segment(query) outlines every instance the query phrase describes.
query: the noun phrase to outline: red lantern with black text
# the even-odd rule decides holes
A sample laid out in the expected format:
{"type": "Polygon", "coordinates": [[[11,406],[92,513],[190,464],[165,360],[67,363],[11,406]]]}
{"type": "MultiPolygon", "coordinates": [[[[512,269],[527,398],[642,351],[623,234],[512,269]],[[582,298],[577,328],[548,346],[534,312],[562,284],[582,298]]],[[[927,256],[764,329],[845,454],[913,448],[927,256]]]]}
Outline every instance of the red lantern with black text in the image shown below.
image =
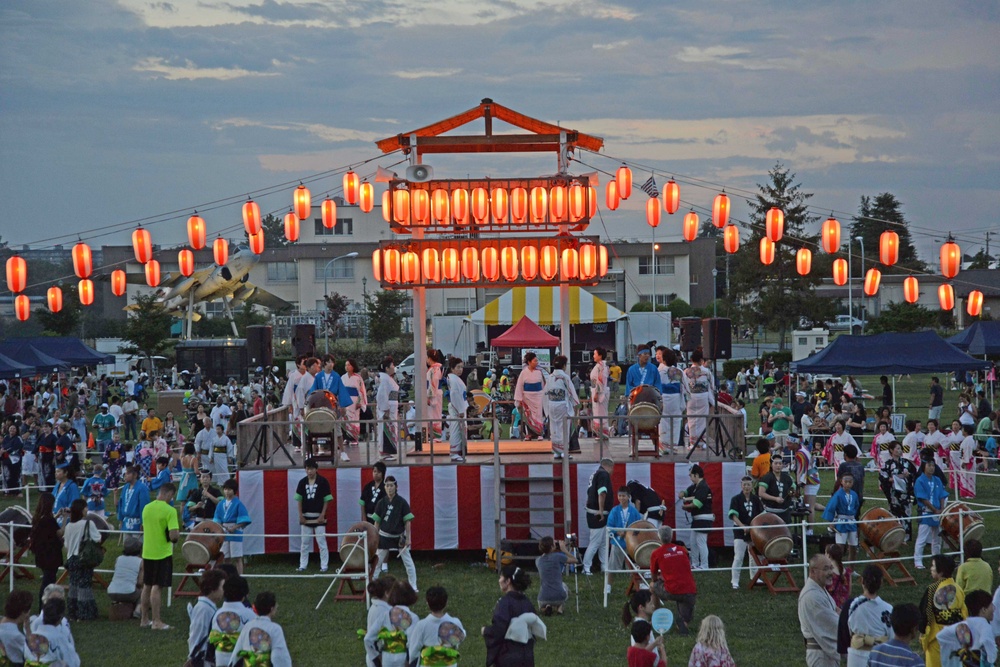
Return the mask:
{"type": "Polygon", "coordinates": [[[873,267],[866,272],[863,288],[864,294],[871,297],[877,294],[880,285],[881,273],[879,269],[873,267]]]}
{"type": "Polygon", "coordinates": [[[679,204],[679,185],[672,179],[665,184],[662,192],[663,208],[667,213],[672,215],[678,210],[679,204]]]}
{"type": "Polygon", "coordinates": [[[919,283],[917,277],[910,276],[905,279],[903,283],[904,299],[907,303],[916,303],[919,298],[919,283]]]}
{"type": "Polygon", "coordinates": [[[27,295],[21,294],[16,297],[14,301],[16,318],[20,321],[25,321],[29,319],[30,315],[30,300],[27,295]]]}
{"type": "Polygon", "coordinates": [[[132,233],[132,241],[134,253],[137,262],[141,264],[145,264],[152,259],[152,247],[150,235],[147,229],[139,227],[132,233]]]}
{"type": "Polygon", "coordinates": [[[944,277],[950,279],[955,277],[960,272],[961,252],[960,248],[949,235],[948,241],[942,245],[940,250],[941,272],[944,277]]]}
{"type": "Polygon", "coordinates": [[[518,280],[519,270],[519,253],[515,247],[509,246],[502,249],[500,256],[500,262],[501,272],[503,276],[507,281],[512,282],[518,280]]]}
{"type": "Polygon", "coordinates": [[[127,276],[124,270],[118,269],[112,271],[110,278],[111,290],[115,296],[120,297],[125,294],[127,285],[127,276]]]}
{"type": "Polygon", "coordinates": [[[188,219],[187,228],[189,243],[192,249],[199,250],[205,246],[206,238],[206,225],[204,220],[196,212],[188,219]]]}
{"type": "Polygon", "coordinates": [[[578,183],[573,183],[568,190],[568,214],[570,222],[576,222],[587,216],[589,208],[588,200],[589,196],[588,189],[578,183]]]}
{"type": "Polygon", "coordinates": [[[559,253],[558,248],[554,245],[546,245],[541,248],[539,267],[539,273],[542,279],[548,281],[552,280],[558,275],[559,269],[559,253]]]}
{"type": "Polygon", "coordinates": [[[455,281],[459,280],[460,274],[460,258],[458,250],[454,248],[447,248],[442,251],[441,266],[442,279],[449,281],[455,281]]]}
{"type": "Polygon", "coordinates": [[[510,210],[513,223],[518,224],[525,224],[529,218],[529,207],[528,202],[529,198],[527,189],[522,187],[516,187],[511,190],[510,197],[510,210]]]}
{"type": "Polygon", "coordinates": [[[410,194],[408,190],[402,189],[393,190],[392,197],[392,210],[393,220],[400,225],[407,226],[410,224],[410,194]]]}
{"type": "Polygon", "coordinates": [[[300,231],[300,225],[298,216],[296,215],[294,211],[290,211],[285,214],[283,219],[284,225],[284,234],[286,239],[290,242],[295,242],[299,239],[300,231]]]}
{"type": "Polygon", "coordinates": [[[482,250],[481,259],[481,269],[483,277],[490,282],[494,282],[498,280],[500,276],[499,257],[498,250],[494,247],[487,247],[482,250]]]}
{"type": "Polygon", "coordinates": [[[779,208],[773,207],[768,210],[766,217],[766,235],[772,242],[776,243],[780,241],[783,235],[784,229],[784,212],[779,208]]]}
{"type": "Polygon", "coordinates": [[[941,309],[946,311],[950,311],[954,309],[954,290],[951,284],[946,283],[939,286],[938,290],[939,302],[941,309]]]}
{"type": "Polygon", "coordinates": [[[213,255],[215,262],[218,266],[223,266],[228,262],[229,249],[229,245],[227,240],[220,237],[215,240],[213,244],[213,255]]]}
{"type": "Polygon", "coordinates": [[[423,274],[425,280],[431,282],[441,282],[441,268],[438,251],[434,248],[425,248],[422,253],[421,261],[423,274]]]}
{"type": "Polygon", "coordinates": [[[614,211],[619,207],[621,198],[619,192],[617,181],[611,179],[606,186],[606,206],[608,210],[614,211]]]}
{"type": "MultiPolygon", "coordinates": [[[[585,243],[580,246],[578,254],[579,258],[579,271],[581,280],[590,280],[594,278],[598,275],[598,257],[597,246],[591,243],[585,243]]],[[[648,200],[655,204],[658,212],[659,210],[659,202],[656,198],[648,200]]]]}
{"type": "Polygon", "coordinates": [[[147,285],[154,288],[158,286],[160,282],[160,265],[158,261],[154,259],[152,259],[145,264],[145,274],[147,285]]]}
{"type": "Polygon", "coordinates": [[[356,173],[352,171],[347,171],[343,177],[343,183],[344,197],[348,204],[352,206],[358,204],[359,192],[359,179],[356,173]]]}
{"type": "Polygon", "coordinates": [[[809,274],[811,270],[812,256],[811,250],[807,248],[800,248],[796,254],[796,269],[798,274],[804,276],[809,274]]]}
{"type": "Polygon", "coordinates": [[[732,254],[738,251],[739,247],[739,230],[735,225],[729,224],[724,228],[724,248],[726,252],[732,254]]]}
{"type": "Polygon", "coordinates": [[[723,192],[716,196],[713,205],[713,225],[718,228],[722,229],[728,224],[730,215],[730,201],[728,196],[723,192]]]}
{"type": "Polygon", "coordinates": [[[979,290],[972,290],[967,297],[967,313],[973,317],[981,316],[984,296],[983,292],[979,290]]]}
{"type": "Polygon", "coordinates": [[[839,258],[833,262],[833,280],[836,285],[841,286],[845,285],[847,283],[848,275],[848,263],[844,258],[839,258]]]}
{"type": "Polygon", "coordinates": [[[293,193],[293,208],[297,215],[301,219],[308,219],[311,213],[311,193],[304,185],[300,183],[293,193]]]}
{"type": "Polygon", "coordinates": [[[384,277],[384,281],[391,284],[396,284],[400,282],[400,251],[394,248],[390,248],[384,251],[383,259],[382,272],[384,277]]]}
{"type": "Polygon", "coordinates": [[[358,204],[361,211],[367,213],[373,209],[374,205],[374,190],[373,185],[366,180],[358,187],[358,204]]]}
{"type": "Polygon", "coordinates": [[[693,210],[686,214],[683,223],[683,238],[690,243],[696,239],[699,229],[699,217],[693,210]]]}
{"type": "Polygon", "coordinates": [[[879,248],[880,261],[887,266],[892,266],[898,261],[899,253],[899,237],[897,233],[892,231],[885,231],[880,235],[879,248]]]}
{"type": "Polygon", "coordinates": [[[568,195],[566,187],[562,185],[555,185],[550,189],[549,196],[550,218],[552,222],[565,222],[568,217],[568,203],[567,199],[568,195]]]}
{"type": "Polygon", "coordinates": [[[18,293],[23,292],[26,286],[27,278],[27,270],[26,259],[15,254],[6,261],[6,276],[8,289],[13,293],[18,293]]]}
{"type": "Polygon", "coordinates": [[[562,273],[561,277],[566,280],[576,279],[579,274],[579,255],[576,249],[570,248],[565,248],[562,252],[562,260],[561,267],[562,273]]]}
{"type": "Polygon", "coordinates": [[[485,224],[489,222],[490,209],[489,204],[489,195],[487,190],[482,187],[475,187],[470,194],[470,209],[473,220],[478,224],[485,224]]]}
{"type": "Polygon", "coordinates": [[[431,197],[431,213],[432,217],[437,224],[447,224],[450,220],[450,197],[448,191],[440,188],[432,190],[431,197]]]}
{"type": "Polygon", "coordinates": [[[632,189],[632,172],[630,168],[623,163],[616,172],[615,180],[617,185],[618,195],[622,200],[626,200],[630,197],[632,189]]]}
{"type": "Polygon", "coordinates": [[[72,256],[75,274],[81,279],[85,279],[89,278],[92,272],[92,253],[90,247],[85,243],[80,242],[73,247],[72,256]]]}
{"type": "Polygon", "coordinates": [[[468,225],[470,220],[469,203],[469,192],[461,187],[452,191],[451,196],[451,212],[455,223],[463,226],[468,225]]]}
{"type": "Polygon", "coordinates": [[[178,252],[178,264],[180,273],[186,277],[190,277],[194,271],[194,253],[188,249],[183,249],[178,252]]]}
{"type": "Polygon", "coordinates": [[[759,254],[761,263],[765,265],[769,265],[773,263],[775,258],[775,245],[773,241],[766,236],[765,236],[760,239],[760,245],[759,254]]]}
{"type": "Polygon", "coordinates": [[[328,197],[322,202],[321,209],[321,217],[322,225],[327,229],[332,229],[335,227],[337,219],[337,205],[335,201],[328,197]]]}
{"type": "Polygon", "coordinates": [[[469,281],[476,282],[480,280],[480,262],[478,250],[474,247],[467,247],[462,250],[462,274],[465,279],[469,281]]]}
{"type": "Polygon", "coordinates": [[[521,273],[524,280],[534,280],[538,274],[538,252],[536,247],[532,246],[526,246],[521,249],[521,273]]]}
{"type": "Polygon", "coordinates": [[[262,254],[265,248],[265,234],[262,229],[260,233],[248,236],[248,242],[249,248],[253,254],[258,255],[262,254]]]}
{"type": "Polygon", "coordinates": [[[821,242],[824,250],[829,254],[836,253],[839,249],[841,242],[841,227],[839,221],[832,217],[830,217],[823,223],[821,235],[821,242]]]}
{"type": "Polygon", "coordinates": [[[88,279],[81,279],[78,284],[78,294],[80,305],[88,306],[92,305],[94,301],[94,286],[92,280],[88,279]]]}
{"type": "Polygon", "coordinates": [[[412,224],[423,226],[430,224],[430,193],[426,190],[418,189],[411,192],[412,220],[412,224]]]}
{"type": "Polygon", "coordinates": [[[258,204],[249,198],[244,204],[242,208],[242,212],[245,229],[248,235],[259,233],[262,227],[262,221],[258,204]]]}
{"type": "Polygon", "coordinates": [[[646,219],[647,223],[650,227],[655,228],[659,226],[661,217],[661,209],[659,199],[651,198],[646,201],[646,219]]]}
{"type": "Polygon", "coordinates": [[[533,223],[544,223],[548,215],[548,193],[545,187],[539,186],[531,188],[529,205],[530,221],[533,223]]]}
{"type": "Polygon", "coordinates": [[[412,251],[408,251],[400,255],[400,281],[404,284],[412,284],[418,282],[420,278],[420,262],[417,253],[412,251]]]}
{"type": "Polygon", "coordinates": [[[491,213],[495,224],[506,224],[509,207],[509,201],[507,189],[501,187],[493,188],[490,199],[491,213]]]}
{"type": "Polygon", "coordinates": [[[52,286],[47,291],[47,300],[48,306],[51,312],[56,313],[61,312],[63,305],[63,293],[61,288],[57,286],[52,286]]]}

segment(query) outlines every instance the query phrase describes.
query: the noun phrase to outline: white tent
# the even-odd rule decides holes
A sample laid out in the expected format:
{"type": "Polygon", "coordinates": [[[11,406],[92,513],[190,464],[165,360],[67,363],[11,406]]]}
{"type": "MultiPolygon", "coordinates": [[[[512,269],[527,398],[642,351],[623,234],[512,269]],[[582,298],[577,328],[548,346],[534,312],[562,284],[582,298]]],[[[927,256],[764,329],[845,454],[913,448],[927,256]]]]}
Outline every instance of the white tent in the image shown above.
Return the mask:
{"type": "MultiPolygon", "coordinates": [[[[559,325],[561,308],[559,287],[519,287],[510,290],[469,316],[467,320],[480,325],[515,324],[525,316],[540,326],[559,325]]],[[[569,324],[613,322],[626,317],[626,314],[580,287],[569,287],[569,324]]]]}

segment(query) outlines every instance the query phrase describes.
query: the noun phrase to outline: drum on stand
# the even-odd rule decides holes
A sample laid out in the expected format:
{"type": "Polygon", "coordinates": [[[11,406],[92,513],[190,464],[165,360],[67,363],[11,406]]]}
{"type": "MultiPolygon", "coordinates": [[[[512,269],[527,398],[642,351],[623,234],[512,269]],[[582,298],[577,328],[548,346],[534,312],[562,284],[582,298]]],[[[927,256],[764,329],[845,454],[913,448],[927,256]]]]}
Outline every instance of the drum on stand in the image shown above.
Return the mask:
{"type": "Polygon", "coordinates": [[[99,531],[100,535],[100,543],[103,544],[112,533],[112,527],[106,519],[100,515],[92,512],[90,512],[85,516],[85,520],[91,521],[99,531]]]}
{"type": "Polygon", "coordinates": [[[377,556],[377,551],[379,542],[378,529],[372,524],[366,521],[353,524],[348,530],[349,535],[342,538],[339,549],[339,553],[344,565],[344,571],[367,571],[365,560],[364,544],[363,540],[367,542],[369,560],[374,560],[377,556]]]}
{"type": "Polygon", "coordinates": [[[785,560],[793,550],[794,543],[791,537],[790,529],[780,517],[772,513],[765,512],[755,516],[751,522],[750,534],[755,549],[769,561],[776,561],[785,560]]]}
{"type": "Polygon", "coordinates": [[[651,564],[651,556],[662,544],[656,531],[641,531],[638,529],[651,529],[655,528],[654,524],[645,520],[638,520],[629,525],[625,532],[625,538],[626,550],[630,558],[639,568],[648,570],[651,564]]]}
{"type": "Polygon", "coordinates": [[[190,565],[206,565],[216,560],[221,552],[225,537],[225,532],[222,526],[214,521],[208,520],[201,522],[194,527],[181,548],[182,555],[190,565]]]}
{"type": "Polygon", "coordinates": [[[879,552],[884,554],[898,552],[905,540],[905,531],[898,520],[887,510],[881,507],[873,507],[861,515],[860,531],[865,541],[879,552]],[[877,523],[863,523],[874,520],[884,520],[877,523]]]}
{"type": "Polygon", "coordinates": [[[629,413],[631,427],[638,433],[658,433],[659,425],[662,414],[662,401],[660,392],[650,385],[641,385],[634,388],[629,395],[629,413]]]}
{"type": "Polygon", "coordinates": [[[956,548],[972,539],[981,540],[986,527],[981,516],[964,503],[954,501],[947,505],[940,517],[941,534],[953,544],[956,548]],[[963,516],[958,516],[961,511],[963,516]],[[961,536],[964,531],[964,538],[961,536]]]}
{"type": "Polygon", "coordinates": [[[0,512],[0,552],[9,553],[11,549],[9,529],[9,524],[13,523],[13,539],[15,547],[24,547],[28,545],[31,530],[32,516],[28,510],[19,506],[11,506],[0,512]]]}

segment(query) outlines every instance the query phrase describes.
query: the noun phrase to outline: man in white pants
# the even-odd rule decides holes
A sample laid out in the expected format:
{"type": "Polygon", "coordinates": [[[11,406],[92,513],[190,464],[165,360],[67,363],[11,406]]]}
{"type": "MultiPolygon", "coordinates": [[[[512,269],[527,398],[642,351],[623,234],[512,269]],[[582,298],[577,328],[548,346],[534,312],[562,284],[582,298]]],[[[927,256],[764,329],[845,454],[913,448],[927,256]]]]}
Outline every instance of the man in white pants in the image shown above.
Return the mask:
{"type": "MultiPolygon", "coordinates": [[[[753,493],[754,485],[752,477],[744,476],[741,480],[741,492],[731,499],[728,515],[732,520],[734,525],[734,555],[731,574],[731,585],[734,590],[739,589],[740,574],[746,553],[751,542],[749,527],[754,517],[765,511],[758,495],[753,493]]],[[[751,581],[756,575],[756,564],[751,556],[750,563],[750,573],[751,581]]]]}
{"type": "Polygon", "coordinates": [[[314,459],[310,458],[305,461],[306,476],[299,481],[294,498],[298,505],[301,542],[299,572],[306,571],[314,537],[317,544],[320,556],[320,572],[327,572],[329,561],[329,551],[326,535],[326,515],[329,504],[333,499],[329,482],[323,477],[318,475],[318,464],[314,459]]]}
{"type": "Polygon", "coordinates": [[[583,560],[584,572],[587,576],[593,574],[591,569],[595,554],[599,556],[602,571],[607,570],[607,551],[604,547],[608,518],[612,504],[609,499],[609,494],[612,487],[611,477],[614,467],[614,461],[609,458],[603,458],[598,469],[593,473],[588,484],[586,506],[586,515],[589,532],[589,542],[583,560]]]}
{"type": "Polygon", "coordinates": [[[396,550],[404,564],[408,581],[414,591],[418,591],[415,566],[411,554],[411,525],[414,517],[406,500],[396,493],[397,485],[395,476],[387,476],[384,481],[385,495],[378,501],[372,519],[379,532],[378,561],[375,573],[381,573],[381,567],[386,562],[390,550],[396,550]]]}

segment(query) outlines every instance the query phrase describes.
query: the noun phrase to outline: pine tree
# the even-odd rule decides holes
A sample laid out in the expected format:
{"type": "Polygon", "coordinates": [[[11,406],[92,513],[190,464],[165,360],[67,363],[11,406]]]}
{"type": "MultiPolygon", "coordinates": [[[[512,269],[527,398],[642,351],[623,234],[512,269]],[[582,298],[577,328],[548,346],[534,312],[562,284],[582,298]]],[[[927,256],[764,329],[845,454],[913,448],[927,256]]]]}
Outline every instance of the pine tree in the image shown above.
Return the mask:
{"type": "Polygon", "coordinates": [[[892,268],[879,264],[878,268],[884,273],[910,273],[906,269],[925,271],[926,266],[918,257],[912,241],[905,217],[902,212],[902,204],[891,193],[885,192],[873,198],[864,194],[861,198],[858,215],[853,220],[850,237],[862,237],[864,241],[865,267],[879,262],[879,245],[881,234],[885,231],[895,231],[899,237],[899,256],[897,262],[892,268]]]}

